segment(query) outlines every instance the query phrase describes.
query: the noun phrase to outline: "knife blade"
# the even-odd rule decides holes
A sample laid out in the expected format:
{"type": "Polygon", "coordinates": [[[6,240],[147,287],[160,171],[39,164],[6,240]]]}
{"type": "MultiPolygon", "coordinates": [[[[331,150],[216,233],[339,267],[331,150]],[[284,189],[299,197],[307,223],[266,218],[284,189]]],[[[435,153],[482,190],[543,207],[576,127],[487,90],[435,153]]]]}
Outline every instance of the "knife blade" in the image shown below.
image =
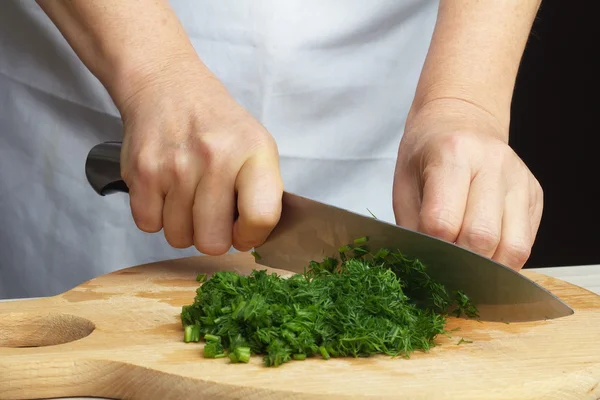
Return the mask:
{"type": "Polygon", "coordinates": [[[311,260],[321,261],[325,256],[335,257],[341,245],[350,244],[355,239],[367,236],[369,248],[375,251],[380,248],[399,251],[409,258],[417,258],[426,266],[428,275],[443,284],[450,290],[463,290],[478,307],[482,320],[514,322],[557,318],[572,314],[573,310],[553,294],[515,270],[452,243],[418,232],[294,194],[285,191],[283,198],[281,219],[266,241],[255,249],[260,257],[257,262],[263,265],[301,273],[311,260]]]}
{"type": "MultiPolygon", "coordinates": [[[[461,290],[469,296],[478,309],[481,320],[511,322],[532,321],[569,316],[575,312],[558,297],[517,271],[457,245],[438,238],[307,198],[287,191],[283,195],[280,221],[263,244],[254,249],[260,256],[257,260],[257,264],[299,273],[313,260],[320,261],[326,256],[336,257],[340,247],[362,237],[368,237],[368,245],[370,249],[386,248],[393,251],[399,251],[408,257],[418,259],[426,266],[429,276],[445,285],[450,290],[461,290]]],[[[88,181],[94,190],[101,195],[129,191],[120,174],[120,142],[106,142],[93,146],[88,155],[85,168],[88,181]]]]}

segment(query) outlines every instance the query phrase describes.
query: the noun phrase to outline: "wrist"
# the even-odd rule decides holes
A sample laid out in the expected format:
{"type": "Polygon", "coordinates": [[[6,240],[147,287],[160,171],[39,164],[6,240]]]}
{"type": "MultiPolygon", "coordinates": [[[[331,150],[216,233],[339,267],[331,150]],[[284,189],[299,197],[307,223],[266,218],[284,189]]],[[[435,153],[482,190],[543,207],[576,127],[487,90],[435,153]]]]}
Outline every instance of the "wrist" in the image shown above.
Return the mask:
{"type": "Polygon", "coordinates": [[[114,58],[108,65],[109,73],[97,75],[107,90],[119,110],[123,113],[134,98],[147,87],[176,79],[184,71],[193,71],[196,77],[198,73],[204,74],[208,77],[210,73],[196,54],[184,51],[180,52],[161,53],[157,50],[156,54],[148,53],[141,55],[128,54],[125,52],[114,58]]]}
{"type": "Polygon", "coordinates": [[[449,96],[430,96],[426,98],[416,98],[408,114],[405,132],[408,136],[414,135],[445,134],[452,132],[462,132],[467,131],[483,135],[489,135],[508,144],[509,127],[506,121],[509,115],[499,117],[474,100],[466,96],[449,96]]]}
{"type": "Polygon", "coordinates": [[[455,84],[453,85],[440,86],[433,88],[424,88],[416,93],[410,112],[414,113],[424,108],[438,107],[439,106],[444,109],[448,107],[471,108],[479,109],[479,112],[483,113],[496,120],[499,126],[503,129],[507,130],[510,123],[510,101],[500,105],[496,100],[495,91],[490,87],[485,87],[477,88],[469,84],[455,84]]]}

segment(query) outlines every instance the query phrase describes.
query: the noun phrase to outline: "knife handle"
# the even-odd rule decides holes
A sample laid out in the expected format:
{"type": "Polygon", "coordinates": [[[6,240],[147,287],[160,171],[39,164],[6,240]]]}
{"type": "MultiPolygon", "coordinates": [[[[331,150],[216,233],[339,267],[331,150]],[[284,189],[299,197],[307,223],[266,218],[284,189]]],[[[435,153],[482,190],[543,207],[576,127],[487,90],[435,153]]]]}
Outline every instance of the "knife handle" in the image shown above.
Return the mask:
{"type": "MultiPolygon", "coordinates": [[[[122,178],[120,164],[120,157],[122,142],[114,141],[109,141],[94,146],[89,152],[86,160],[85,169],[86,176],[88,181],[91,186],[99,195],[103,196],[120,192],[125,193],[129,193],[129,188],[122,178]]],[[[234,212],[234,220],[238,220],[239,212],[236,205],[234,212]]]]}
{"type": "Polygon", "coordinates": [[[89,152],[86,160],[85,171],[87,179],[92,188],[101,196],[120,192],[129,193],[129,188],[123,180],[121,176],[120,165],[120,155],[122,143],[117,141],[111,141],[95,145],[89,152]]]}

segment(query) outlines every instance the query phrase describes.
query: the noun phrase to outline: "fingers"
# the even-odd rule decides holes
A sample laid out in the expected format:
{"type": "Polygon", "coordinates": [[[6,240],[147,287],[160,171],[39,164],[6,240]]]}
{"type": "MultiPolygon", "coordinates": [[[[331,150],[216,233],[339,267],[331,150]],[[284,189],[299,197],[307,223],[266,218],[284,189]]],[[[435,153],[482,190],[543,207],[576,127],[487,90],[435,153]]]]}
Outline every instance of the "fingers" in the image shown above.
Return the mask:
{"type": "Polygon", "coordinates": [[[392,198],[393,198],[393,208],[396,224],[412,230],[418,230],[419,224],[419,212],[421,205],[421,191],[419,185],[419,180],[409,172],[411,170],[402,165],[401,159],[399,158],[394,179],[392,198]]]}
{"type": "Polygon", "coordinates": [[[209,255],[221,255],[230,250],[232,243],[239,251],[246,251],[263,243],[279,220],[283,187],[279,169],[276,150],[261,144],[257,149],[243,154],[223,150],[219,146],[229,149],[231,146],[223,144],[217,145],[207,140],[208,145],[199,152],[172,148],[158,156],[147,156],[161,151],[145,150],[139,151],[126,158],[127,167],[123,174],[130,189],[132,214],[138,228],[146,232],[157,232],[163,229],[167,243],[176,248],[185,248],[193,245],[202,253],[209,255]],[[239,217],[235,224],[236,202],[239,217]]]}
{"type": "Polygon", "coordinates": [[[174,155],[170,175],[172,176],[170,188],[165,198],[163,212],[164,235],[168,243],[175,248],[186,248],[192,246],[194,241],[194,227],[192,210],[194,203],[195,192],[201,171],[198,162],[191,157],[189,153],[179,152],[174,155]]]}
{"type": "Polygon", "coordinates": [[[237,196],[237,208],[239,216],[233,228],[233,246],[240,251],[247,251],[263,243],[278,222],[281,214],[283,187],[276,156],[252,157],[243,165],[237,177],[236,184],[237,196]]]}
{"type": "Polygon", "coordinates": [[[280,216],[283,187],[276,156],[263,154],[250,158],[243,164],[238,173],[224,173],[223,169],[203,175],[196,193],[193,211],[194,231],[194,243],[198,250],[209,255],[217,255],[225,253],[233,245],[238,251],[247,251],[263,243],[278,222],[280,216]],[[237,205],[238,219],[233,221],[237,205]]]}
{"type": "Polygon", "coordinates": [[[505,191],[503,181],[499,170],[491,170],[489,173],[481,171],[475,176],[471,185],[462,227],[457,239],[456,244],[471,250],[484,256],[491,258],[494,254],[503,234],[503,214],[505,206],[505,191]]]}
{"type": "Polygon", "coordinates": [[[507,193],[502,222],[502,234],[501,239],[493,257],[498,262],[516,270],[521,269],[529,257],[531,248],[533,241],[530,211],[530,187],[526,184],[518,186],[514,186],[512,190],[507,193]]]}
{"type": "Polygon", "coordinates": [[[530,182],[529,191],[530,197],[529,212],[531,228],[531,236],[534,240],[540,225],[543,212],[544,199],[543,191],[541,186],[537,179],[532,175],[530,175],[530,182]]]}
{"type": "Polygon", "coordinates": [[[451,162],[438,165],[427,166],[423,173],[423,195],[420,213],[419,230],[425,233],[450,242],[455,242],[459,234],[462,225],[468,198],[471,175],[469,166],[461,163],[451,162]]]}
{"type": "Polygon", "coordinates": [[[163,225],[163,215],[164,191],[160,182],[160,167],[155,158],[150,153],[142,153],[136,157],[132,157],[127,169],[123,175],[123,179],[129,188],[130,204],[133,219],[137,227],[141,230],[148,233],[154,233],[160,231],[163,225]]]}
{"type": "Polygon", "coordinates": [[[421,209],[420,230],[431,235],[450,241],[479,254],[493,259],[509,267],[517,270],[521,269],[529,257],[534,238],[540,223],[543,205],[543,194],[538,182],[529,173],[527,178],[519,179],[507,190],[500,169],[480,170],[470,183],[467,179],[468,171],[462,174],[459,168],[430,168],[424,173],[423,200],[421,209]]]}
{"type": "Polygon", "coordinates": [[[236,174],[231,169],[227,170],[227,165],[217,167],[207,168],[200,180],[196,189],[192,210],[193,214],[194,244],[198,251],[207,255],[220,255],[229,251],[232,245],[232,227],[234,222],[235,202],[235,196],[234,187],[236,174]]]}

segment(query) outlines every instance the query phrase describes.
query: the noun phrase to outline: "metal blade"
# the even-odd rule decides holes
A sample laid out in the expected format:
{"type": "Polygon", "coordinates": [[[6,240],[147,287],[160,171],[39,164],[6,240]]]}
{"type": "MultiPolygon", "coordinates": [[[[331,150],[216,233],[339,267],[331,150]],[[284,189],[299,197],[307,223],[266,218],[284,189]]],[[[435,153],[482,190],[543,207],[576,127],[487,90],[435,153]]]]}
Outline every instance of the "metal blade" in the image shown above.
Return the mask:
{"type": "Polygon", "coordinates": [[[311,260],[320,261],[326,256],[337,257],[340,246],[351,243],[357,238],[369,236],[368,247],[374,251],[383,247],[394,251],[398,250],[408,257],[417,258],[425,265],[430,276],[452,290],[463,290],[479,309],[481,320],[512,322],[551,319],[573,314],[573,310],[554,295],[518,272],[482,256],[451,243],[392,224],[345,210],[290,193],[285,192],[283,198],[283,209],[280,221],[265,243],[255,249],[261,255],[257,263],[271,267],[301,273],[311,260]]]}

